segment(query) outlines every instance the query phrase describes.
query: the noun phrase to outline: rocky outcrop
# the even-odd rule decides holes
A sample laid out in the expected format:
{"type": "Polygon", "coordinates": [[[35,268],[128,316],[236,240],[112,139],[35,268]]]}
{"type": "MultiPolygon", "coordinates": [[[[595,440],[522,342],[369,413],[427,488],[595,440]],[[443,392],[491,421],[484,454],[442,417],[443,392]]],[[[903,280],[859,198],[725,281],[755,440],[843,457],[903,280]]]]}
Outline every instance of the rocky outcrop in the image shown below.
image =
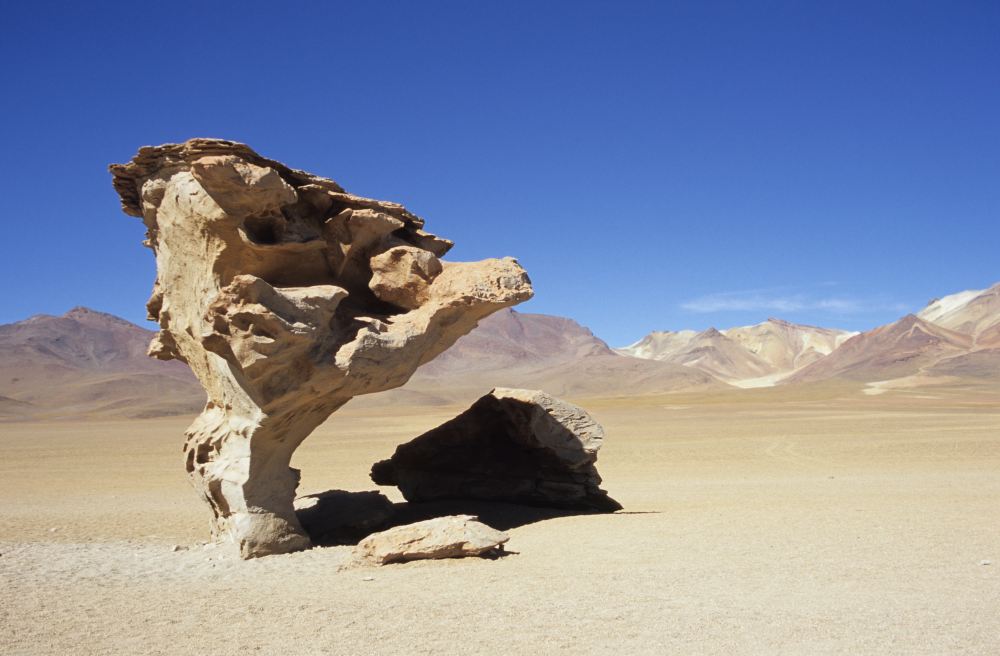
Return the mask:
{"type": "Polygon", "coordinates": [[[497,552],[509,540],[509,536],[478,521],[476,517],[467,515],[441,517],[401,526],[370,535],[358,543],[353,552],[350,565],[379,565],[425,559],[439,559],[486,555],[497,552]]]}
{"type": "Polygon", "coordinates": [[[157,277],[147,309],[161,329],[149,349],[153,357],[186,361],[208,394],[206,408],[188,430],[184,451],[187,472],[211,509],[213,535],[237,543],[243,558],[295,550],[311,545],[292,508],[299,473],[288,466],[293,451],[317,425],[353,397],[401,386],[419,365],[429,361],[491,313],[530,298],[532,291],[526,274],[513,258],[459,264],[440,261],[452,243],[424,231],[424,221],[398,204],[354,196],[330,180],[292,169],[259,155],[245,145],[216,139],[195,139],[184,143],[142,148],[129,163],[109,167],[125,213],[142,218],[147,228],[147,244],[156,253],[157,277]]]}
{"type": "Polygon", "coordinates": [[[598,487],[602,481],[594,465],[604,437],[604,429],[585,410],[540,391],[497,388],[481,398],[459,416],[397,448],[393,456],[373,465],[371,477],[379,485],[397,485],[408,501],[426,501],[440,499],[474,499],[603,511],[619,510],[621,506],[598,487]]]}

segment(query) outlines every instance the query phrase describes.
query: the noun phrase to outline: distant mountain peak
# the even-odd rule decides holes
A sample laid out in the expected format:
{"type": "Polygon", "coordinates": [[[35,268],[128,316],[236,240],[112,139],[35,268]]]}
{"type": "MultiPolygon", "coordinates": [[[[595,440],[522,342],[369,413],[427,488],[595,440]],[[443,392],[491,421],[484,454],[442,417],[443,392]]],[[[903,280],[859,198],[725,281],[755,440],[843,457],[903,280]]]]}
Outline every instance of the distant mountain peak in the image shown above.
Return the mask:
{"type": "Polygon", "coordinates": [[[672,362],[700,369],[732,384],[743,385],[745,381],[757,381],[763,377],[775,380],[827,355],[854,334],[841,330],[803,325],[774,317],[770,317],[761,323],[718,330],[715,326],[702,331],[657,332],[651,333],[641,340],[617,351],[636,357],[672,362]]]}
{"type": "MultiPolygon", "coordinates": [[[[204,402],[204,394],[186,366],[178,362],[163,362],[147,357],[146,351],[153,332],[113,315],[84,307],[75,307],[62,315],[36,315],[26,320],[0,326],[0,395],[31,406],[18,406],[16,415],[22,415],[25,407],[30,407],[34,416],[66,416],[94,413],[133,417],[168,413],[196,411],[204,402]]],[[[14,412],[11,403],[5,401],[0,408],[0,417],[14,412]]]]}
{"type": "Polygon", "coordinates": [[[106,323],[135,328],[143,328],[136,324],[115,315],[83,306],[76,306],[60,316],[61,318],[87,322],[93,322],[106,323]]]}
{"type": "Polygon", "coordinates": [[[933,301],[917,314],[920,318],[937,326],[969,335],[978,342],[980,336],[985,336],[985,343],[994,343],[996,333],[1000,330],[1000,282],[984,290],[968,290],[945,296],[933,301]]]}
{"type": "Polygon", "coordinates": [[[835,333],[843,333],[845,334],[853,332],[838,328],[833,328],[795,322],[775,317],[770,317],[759,325],[764,325],[768,324],[791,329],[809,331],[819,331],[835,333]]]}
{"type": "Polygon", "coordinates": [[[4,324],[10,326],[64,319],[80,321],[97,321],[139,328],[147,331],[147,329],[127,320],[110,313],[100,311],[84,306],[75,306],[68,311],[61,315],[55,315],[43,313],[32,315],[25,319],[9,324],[4,324]]]}
{"type": "Polygon", "coordinates": [[[64,314],[63,316],[67,318],[71,318],[79,316],[100,315],[113,316],[84,306],[75,306],[64,314]]]}

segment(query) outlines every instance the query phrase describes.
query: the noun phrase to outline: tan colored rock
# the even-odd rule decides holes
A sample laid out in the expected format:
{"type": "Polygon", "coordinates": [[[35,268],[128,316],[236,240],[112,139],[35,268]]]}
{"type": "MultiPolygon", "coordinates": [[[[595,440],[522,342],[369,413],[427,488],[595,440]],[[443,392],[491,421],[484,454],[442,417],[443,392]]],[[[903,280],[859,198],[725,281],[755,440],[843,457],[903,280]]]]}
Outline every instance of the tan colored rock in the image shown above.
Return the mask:
{"type": "Polygon", "coordinates": [[[476,517],[468,515],[456,515],[436,518],[394,528],[370,535],[358,543],[353,553],[353,564],[379,565],[425,559],[442,559],[485,555],[498,549],[509,540],[509,536],[478,521],[476,517]]]}
{"type": "Polygon", "coordinates": [[[245,145],[216,139],[195,139],[184,143],[142,148],[129,163],[109,167],[125,213],[142,218],[147,228],[147,243],[156,253],[157,277],[147,308],[161,330],[149,349],[153,357],[186,361],[207,392],[206,408],[186,432],[185,459],[190,479],[211,508],[213,536],[236,543],[243,558],[295,550],[311,545],[292,508],[299,473],[288,466],[293,451],[312,430],[352,397],[402,386],[417,367],[435,357],[490,313],[531,298],[530,280],[513,258],[434,266],[451,243],[423,231],[424,221],[397,204],[350,195],[334,182],[262,157],[245,145]]]}
{"type": "Polygon", "coordinates": [[[392,457],[373,465],[371,477],[378,485],[397,485],[408,501],[427,501],[443,499],[472,499],[598,511],[621,510],[621,505],[600,488],[601,478],[596,469],[597,453],[603,443],[604,429],[583,409],[537,390],[497,388],[481,398],[459,416],[398,447],[392,457]]]}
{"type": "Polygon", "coordinates": [[[369,286],[378,298],[405,308],[415,309],[427,300],[432,282],[443,270],[442,264],[433,253],[413,246],[395,246],[371,258],[370,262],[372,277],[369,286]]]}

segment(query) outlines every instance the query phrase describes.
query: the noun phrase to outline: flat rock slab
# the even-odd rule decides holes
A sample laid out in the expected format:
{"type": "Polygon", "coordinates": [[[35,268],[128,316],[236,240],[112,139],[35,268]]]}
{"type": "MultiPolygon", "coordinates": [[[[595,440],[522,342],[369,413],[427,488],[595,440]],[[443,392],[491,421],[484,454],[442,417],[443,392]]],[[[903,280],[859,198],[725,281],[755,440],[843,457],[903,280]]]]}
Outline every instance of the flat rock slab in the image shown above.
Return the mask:
{"type": "Polygon", "coordinates": [[[379,565],[425,559],[439,559],[486,555],[499,549],[509,540],[509,536],[478,521],[476,517],[469,515],[458,515],[437,518],[397,527],[370,535],[359,543],[353,551],[353,565],[379,565]]]}
{"type": "Polygon", "coordinates": [[[594,465],[605,435],[603,428],[585,410],[541,391],[497,388],[481,398],[459,416],[398,447],[390,459],[377,462],[372,469],[371,480],[380,485],[397,485],[409,502],[449,499],[473,499],[595,511],[614,511],[622,508],[600,488],[601,479],[594,465]]]}

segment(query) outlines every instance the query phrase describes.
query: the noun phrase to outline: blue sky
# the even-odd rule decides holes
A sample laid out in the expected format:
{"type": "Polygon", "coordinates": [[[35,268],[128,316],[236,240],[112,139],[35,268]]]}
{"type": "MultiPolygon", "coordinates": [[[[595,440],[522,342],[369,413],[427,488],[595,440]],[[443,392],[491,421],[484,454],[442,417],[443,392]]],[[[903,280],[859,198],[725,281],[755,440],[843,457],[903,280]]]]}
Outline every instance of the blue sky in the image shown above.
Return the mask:
{"type": "Polygon", "coordinates": [[[131,158],[138,146],[212,135],[246,142],[265,155],[334,179],[355,193],[401,202],[427,219],[429,229],[457,241],[451,260],[517,255],[534,279],[537,297],[520,309],[573,317],[616,346],[655,330],[750,324],[770,316],[860,330],[895,319],[938,295],[1000,282],[1000,2],[934,2],[666,2],[76,3],[5,3],[0,22],[2,233],[0,240],[0,323],[86,305],[141,322],[154,270],[152,253],[141,247],[142,224],[120,212],[105,166],[131,158]]]}

